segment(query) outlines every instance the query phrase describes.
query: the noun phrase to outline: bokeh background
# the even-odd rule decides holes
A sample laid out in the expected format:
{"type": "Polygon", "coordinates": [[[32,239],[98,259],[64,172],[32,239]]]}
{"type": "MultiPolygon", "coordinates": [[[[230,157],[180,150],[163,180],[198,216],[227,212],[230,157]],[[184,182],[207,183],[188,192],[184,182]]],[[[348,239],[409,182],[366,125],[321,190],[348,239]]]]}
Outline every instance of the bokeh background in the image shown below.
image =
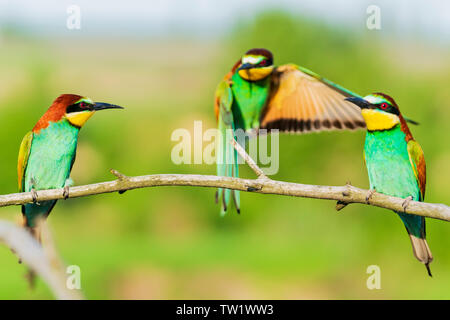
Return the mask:
{"type": "MultiPolygon", "coordinates": [[[[171,160],[171,133],[178,128],[192,129],[195,120],[203,120],[203,128],[216,127],[212,104],[215,85],[247,49],[254,47],[266,47],[274,53],[276,64],[296,62],[362,95],[377,91],[386,92],[394,97],[404,113],[421,123],[410,129],[425,151],[428,169],[426,201],[449,204],[450,192],[449,102],[450,98],[450,7],[447,1],[175,1],[22,1],[0,0],[0,194],[17,192],[16,163],[18,148],[22,138],[60,93],[76,93],[127,107],[123,112],[105,112],[94,116],[80,133],[78,153],[72,176],[77,185],[111,180],[110,167],[129,175],[168,173],[215,174],[215,165],[174,165],[171,160]],[[66,28],[67,6],[77,4],[81,10],[81,30],[70,30],[66,28]],[[374,4],[381,8],[381,30],[366,29],[367,7],[374,4]]],[[[428,242],[436,259],[431,266],[434,277],[429,278],[424,267],[413,257],[408,237],[400,220],[394,213],[378,208],[354,204],[337,214],[331,201],[242,193],[242,215],[231,213],[221,219],[212,188],[163,187],[59,201],[48,220],[58,250],[66,263],[81,266],[82,291],[90,299],[226,299],[234,298],[291,299],[450,299],[450,226],[447,222],[427,219],[428,242]],[[366,268],[374,264],[381,267],[381,290],[368,290],[366,268]]],[[[273,179],[313,184],[342,185],[348,181],[359,187],[369,188],[362,154],[364,131],[280,136],[280,169],[273,179]]],[[[52,294],[41,280],[32,292],[24,279],[25,269],[7,247],[0,246],[0,299],[52,299],[52,294]]],[[[1,218],[20,223],[20,207],[1,207],[1,218]]],[[[242,165],[241,176],[252,178],[255,174],[242,165]]]]}

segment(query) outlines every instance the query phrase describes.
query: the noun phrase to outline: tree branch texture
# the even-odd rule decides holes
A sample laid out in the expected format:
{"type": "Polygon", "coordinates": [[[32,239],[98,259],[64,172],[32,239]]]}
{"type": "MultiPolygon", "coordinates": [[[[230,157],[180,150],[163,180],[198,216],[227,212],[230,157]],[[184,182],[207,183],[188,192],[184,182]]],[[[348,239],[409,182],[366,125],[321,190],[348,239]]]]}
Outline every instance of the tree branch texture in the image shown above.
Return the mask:
{"type": "MultiPolygon", "coordinates": [[[[264,176],[257,179],[247,179],[224,177],[209,175],[175,174],[160,174],[128,177],[112,169],[111,171],[117,178],[116,180],[80,186],[70,187],[69,192],[69,198],[74,198],[129,190],[148,187],[169,186],[185,186],[219,188],[226,188],[248,192],[320,199],[339,201],[346,204],[355,203],[366,204],[402,212],[443,220],[450,221],[450,207],[443,204],[436,204],[414,201],[410,201],[405,210],[403,208],[404,199],[375,193],[366,201],[369,191],[352,186],[348,184],[344,186],[330,186],[310,185],[272,180],[264,176]]],[[[23,204],[33,202],[32,192],[5,194],[0,196],[0,207],[23,204]]],[[[37,201],[64,199],[64,189],[37,190],[37,201]]]]}
{"type": "Polygon", "coordinates": [[[28,231],[8,221],[0,221],[0,242],[4,243],[19,257],[21,261],[33,270],[36,274],[40,275],[52,291],[57,299],[72,300],[84,299],[79,290],[69,290],[66,285],[66,275],[64,271],[63,266],[54,248],[53,243],[49,235],[49,231],[45,230],[44,236],[46,236],[45,240],[46,248],[44,248],[32,237],[28,231]]]}

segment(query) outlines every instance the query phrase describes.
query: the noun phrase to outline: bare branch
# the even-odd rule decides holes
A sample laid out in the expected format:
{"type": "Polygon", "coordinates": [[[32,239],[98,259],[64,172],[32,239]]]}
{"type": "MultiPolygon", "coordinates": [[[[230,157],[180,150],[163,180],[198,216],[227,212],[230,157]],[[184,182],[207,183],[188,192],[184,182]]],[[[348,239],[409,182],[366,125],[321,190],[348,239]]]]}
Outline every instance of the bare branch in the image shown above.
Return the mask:
{"type": "MultiPolygon", "coordinates": [[[[266,179],[246,179],[205,175],[169,174],[159,174],[131,177],[122,175],[122,179],[88,185],[71,187],[69,197],[73,198],[129,190],[140,188],[162,186],[189,186],[219,188],[225,188],[243,191],[260,193],[331,200],[346,203],[358,203],[376,206],[396,211],[403,212],[404,199],[389,196],[378,193],[373,194],[369,203],[365,202],[368,191],[350,185],[342,186],[324,186],[300,184],[266,179]]],[[[411,201],[404,212],[442,220],[450,221],[450,209],[447,205],[411,201]]],[[[5,206],[18,205],[33,202],[32,192],[0,195],[0,207],[5,206]]],[[[64,189],[54,189],[35,191],[39,201],[64,199],[64,189]]]]}
{"type": "MultiPolygon", "coordinates": [[[[66,276],[61,263],[52,244],[48,243],[51,254],[49,255],[35,239],[24,229],[6,221],[0,221],[0,242],[4,242],[20,259],[24,263],[33,270],[36,274],[40,275],[54,293],[57,299],[71,300],[83,298],[79,290],[71,290],[66,287],[66,276]]],[[[48,237],[46,241],[52,241],[48,237]]]]}
{"type": "Polygon", "coordinates": [[[249,166],[256,174],[258,178],[265,179],[269,179],[259,167],[256,163],[247,153],[242,146],[237,143],[235,139],[231,139],[230,142],[237,152],[244,160],[249,166]]]}

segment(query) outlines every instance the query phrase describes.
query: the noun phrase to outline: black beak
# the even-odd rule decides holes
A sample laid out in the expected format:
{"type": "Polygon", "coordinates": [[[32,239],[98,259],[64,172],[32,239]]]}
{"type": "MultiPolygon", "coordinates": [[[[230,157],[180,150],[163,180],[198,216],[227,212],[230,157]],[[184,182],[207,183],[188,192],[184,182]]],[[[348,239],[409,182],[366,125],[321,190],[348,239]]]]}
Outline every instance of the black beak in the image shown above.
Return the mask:
{"type": "Polygon", "coordinates": [[[95,102],[95,104],[93,106],[93,111],[96,111],[108,109],[124,109],[123,107],[107,103],[99,102],[95,102]]]}
{"type": "Polygon", "coordinates": [[[255,67],[254,65],[249,63],[244,63],[246,64],[242,64],[238,69],[238,71],[243,70],[250,69],[255,67]]]}
{"type": "Polygon", "coordinates": [[[405,121],[414,125],[419,125],[419,123],[415,121],[404,116],[402,117],[406,120],[405,121]]]}
{"type": "Polygon", "coordinates": [[[345,99],[345,100],[350,102],[358,106],[362,109],[370,109],[372,108],[372,104],[371,104],[364,99],[363,98],[355,97],[349,97],[345,99]]]}

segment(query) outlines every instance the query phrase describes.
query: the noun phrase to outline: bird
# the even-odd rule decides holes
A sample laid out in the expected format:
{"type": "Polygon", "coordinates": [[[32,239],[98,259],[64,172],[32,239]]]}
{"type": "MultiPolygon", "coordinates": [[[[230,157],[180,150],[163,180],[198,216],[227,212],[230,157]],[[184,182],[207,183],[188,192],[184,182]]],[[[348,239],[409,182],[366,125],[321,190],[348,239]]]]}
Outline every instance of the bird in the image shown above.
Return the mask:
{"type": "MultiPolygon", "coordinates": [[[[402,115],[397,104],[392,97],[383,93],[373,93],[362,98],[356,97],[349,97],[345,99],[361,108],[361,112],[367,127],[364,150],[365,162],[367,168],[370,184],[370,189],[366,201],[376,192],[405,199],[402,206],[405,211],[410,200],[424,201],[426,182],[426,165],[423,151],[420,145],[413,137],[405,119],[402,115]]],[[[429,276],[432,276],[429,264],[433,261],[433,257],[426,239],[425,217],[413,215],[402,212],[397,212],[405,226],[411,240],[414,256],[425,265],[429,276]]],[[[411,119],[409,122],[415,123],[411,119]]]]}
{"type": "MultiPolygon", "coordinates": [[[[303,67],[293,64],[274,66],[273,54],[269,50],[262,48],[255,48],[247,51],[234,65],[219,84],[215,92],[214,108],[220,136],[216,154],[217,176],[239,177],[238,155],[229,141],[235,138],[236,131],[240,129],[250,133],[257,134],[260,129],[277,129],[281,132],[306,133],[328,130],[337,130],[365,128],[365,122],[358,107],[343,98],[348,97],[360,97],[360,96],[303,67]]],[[[240,213],[240,202],[239,191],[221,188],[216,193],[216,202],[220,201],[221,213],[225,214],[232,198],[237,212],[240,213]]]]}
{"type": "Polygon", "coordinates": [[[64,198],[69,197],[69,188],[73,183],[70,174],[75,161],[78,137],[79,131],[91,116],[97,111],[109,109],[124,109],[119,106],[101,102],[94,102],[90,99],[79,95],[71,94],[63,94],[56,98],[48,109],[32,129],[26,134],[21,142],[18,159],[18,186],[20,192],[32,192],[33,202],[22,205],[21,209],[25,228],[29,231],[34,238],[41,242],[40,232],[38,226],[38,220],[47,218],[58,200],[43,201],[37,202],[36,190],[64,188],[64,198]]]}

